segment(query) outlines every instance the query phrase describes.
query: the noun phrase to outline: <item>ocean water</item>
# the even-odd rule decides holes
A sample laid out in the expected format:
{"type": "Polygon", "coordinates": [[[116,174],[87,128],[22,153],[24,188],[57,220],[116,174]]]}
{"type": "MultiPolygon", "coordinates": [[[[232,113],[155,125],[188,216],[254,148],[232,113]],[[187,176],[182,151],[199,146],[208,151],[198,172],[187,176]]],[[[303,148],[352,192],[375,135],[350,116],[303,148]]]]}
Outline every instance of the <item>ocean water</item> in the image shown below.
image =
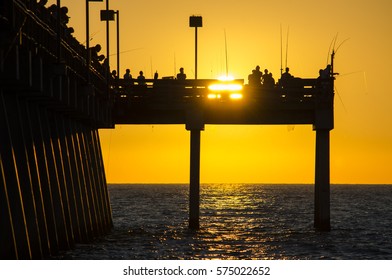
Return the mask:
{"type": "Polygon", "coordinates": [[[284,259],[315,260],[322,259],[377,260],[392,259],[392,185],[332,185],[331,190],[331,232],[318,232],[313,229],[314,207],[314,187],[310,185],[219,184],[206,184],[201,186],[200,230],[192,231],[188,229],[188,185],[110,185],[109,190],[113,214],[114,227],[111,233],[89,244],[78,244],[76,248],[61,255],[59,259],[150,259],[284,259]]]}

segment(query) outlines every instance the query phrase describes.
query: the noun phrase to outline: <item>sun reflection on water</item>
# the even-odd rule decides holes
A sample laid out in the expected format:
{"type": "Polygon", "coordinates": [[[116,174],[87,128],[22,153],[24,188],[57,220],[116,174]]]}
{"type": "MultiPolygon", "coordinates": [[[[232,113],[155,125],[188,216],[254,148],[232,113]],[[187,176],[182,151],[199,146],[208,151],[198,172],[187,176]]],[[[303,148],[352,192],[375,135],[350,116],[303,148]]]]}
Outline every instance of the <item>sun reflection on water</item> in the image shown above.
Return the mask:
{"type": "Polygon", "coordinates": [[[350,189],[336,190],[338,194],[334,199],[343,199],[334,209],[335,224],[338,228],[329,233],[320,233],[313,230],[313,195],[312,186],[308,185],[287,186],[282,185],[211,184],[201,186],[201,214],[200,219],[201,229],[197,231],[188,230],[188,185],[152,185],[112,186],[110,190],[114,222],[114,228],[112,233],[91,244],[77,245],[75,250],[66,253],[62,258],[79,259],[281,259],[360,258],[369,258],[369,252],[373,252],[373,258],[391,258],[392,254],[391,238],[392,232],[385,222],[392,219],[390,211],[368,208],[377,198],[376,206],[385,205],[389,209],[391,188],[381,189],[376,193],[370,189],[357,194],[350,189]],[[356,207],[356,216],[360,219],[366,219],[366,230],[359,221],[347,214],[352,208],[356,207]],[[381,223],[375,218],[384,215],[381,223]],[[372,211],[378,215],[372,215],[372,211]]]}

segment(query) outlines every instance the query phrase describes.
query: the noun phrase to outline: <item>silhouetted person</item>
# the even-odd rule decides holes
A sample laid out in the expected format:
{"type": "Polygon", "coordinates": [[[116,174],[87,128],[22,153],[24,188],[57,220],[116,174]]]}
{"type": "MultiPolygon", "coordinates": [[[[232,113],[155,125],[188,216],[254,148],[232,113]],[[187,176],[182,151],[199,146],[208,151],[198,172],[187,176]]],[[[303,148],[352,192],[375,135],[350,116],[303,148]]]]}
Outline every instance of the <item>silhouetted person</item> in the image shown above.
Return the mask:
{"type": "Polygon", "coordinates": [[[45,6],[47,4],[48,0],[41,0],[36,4],[43,6],[45,6]]]}
{"type": "Polygon", "coordinates": [[[40,0],[37,4],[37,8],[36,15],[47,22],[49,22],[51,17],[51,15],[49,9],[45,7],[48,1],[49,0],[40,0]]]}
{"type": "Polygon", "coordinates": [[[115,70],[114,69],[111,73],[111,77],[114,81],[117,77],[117,71],[115,70]]]}
{"type": "Polygon", "coordinates": [[[146,84],[144,74],[143,76],[143,71],[141,71],[140,70],[139,75],[137,78],[138,85],[144,85],[146,84]]]}
{"type": "Polygon", "coordinates": [[[124,75],[123,74],[124,84],[125,89],[129,90],[131,85],[135,84],[133,83],[133,79],[131,73],[130,74],[130,69],[126,69],[126,71],[124,75]]]}
{"type": "Polygon", "coordinates": [[[184,68],[181,67],[179,70],[181,72],[177,74],[177,80],[185,80],[186,78],[186,74],[184,72],[184,68]]]}
{"type": "Polygon", "coordinates": [[[262,84],[266,83],[265,82],[265,79],[268,79],[268,72],[269,72],[267,68],[266,70],[265,68],[264,73],[262,76],[262,84]]]}
{"type": "Polygon", "coordinates": [[[60,16],[61,22],[63,25],[67,25],[69,21],[70,16],[69,18],[68,13],[68,8],[66,7],[61,7],[60,10],[60,16]]]}
{"type": "Polygon", "coordinates": [[[281,79],[283,80],[287,80],[293,78],[293,76],[289,73],[289,69],[290,68],[286,67],[285,71],[282,75],[281,79]]]}
{"type": "Polygon", "coordinates": [[[52,5],[48,7],[48,11],[51,12],[49,13],[55,17],[57,17],[57,6],[56,4],[52,4],[52,5]]]}
{"type": "Polygon", "coordinates": [[[104,59],[101,65],[99,62],[100,61],[92,61],[93,64],[96,70],[100,71],[104,76],[110,79],[110,72],[109,61],[103,54],[102,56],[104,59]],[[109,76],[106,76],[107,75],[109,76]]]}
{"type": "Polygon", "coordinates": [[[110,77],[110,82],[111,88],[117,88],[118,86],[117,76],[117,72],[116,70],[112,70],[110,73],[109,79],[110,77]]]}
{"type": "Polygon", "coordinates": [[[158,78],[158,73],[157,70],[154,74],[154,83],[158,78]]]}
{"type": "Polygon", "coordinates": [[[272,78],[272,73],[269,73],[268,69],[266,69],[264,70],[263,81],[263,86],[269,88],[270,88],[274,87],[275,83],[275,81],[273,77],[272,78]]]}
{"type": "Polygon", "coordinates": [[[320,69],[319,72],[318,82],[318,86],[323,88],[323,90],[327,90],[328,88],[329,83],[329,79],[331,76],[331,65],[326,65],[328,66],[324,69],[320,69]]]}
{"type": "Polygon", "coordinates": [[[248,84],[251,86],[261,86],[262,71],[261,73],[260,70],[260,66],[259,68],[258,64],[254,70],[252,70],[252,74],[248,75],[248,84]]]}
{"type": "Polygon", "coordinates": [[[261,84],[261,81],[263,74],[260,70],[260,66],[258,64],[255,69],[254,76],[255,74],[255,81],[257,84],[261,84]]]}
{"type": "Polygon", "coordinates": [[[328,66],[324,69],[320,69],[319,74],[320,72],[320,78],[325,79],[329,78],[331,75],[331,65],[326,65],[328,66]]]}
{"type": "MultiPolygon", "coordinates": [[[[66,26],[69,21],[68,10],[68,8],[66,7],[61,7],[60,10],[60,20],[62,25],[66,26]]],[[[51,15],[57,20],[58,8],[59,7],[55,4],[52,4],[52,5],[48,7],[48,10],[51,15]]]]}
{"type": "Polygon", "coordinates": [[[123,76],[124,79],[127,80],[132,80],[132,75],[130,73],[130,69],[126,69],[126,71],[124,75],[123,76]]]}
{"type": "Polygon", "coordinates": [[[282,87],[286,87],[290,81],[291,80],[294,78],[289,72],[289,68],[287,67],[286,67],[285,71],[281,76],[281,80],[280,78],[279,85],[282,87]]]}
{"type": "Polygon", "coordinates": [[[257,83],[256,76],[255,74],[256,70],[252,70],[252,73],[248,75],[248,84],[251,86],[255,86],[257,83]]]}
{"type": "Polygon", "coordinates": [[[94,63],[94,61],[99,61],[97,62],[104,60],[105,56],[103,55],[99,55],[97,54],[101,51],[101,47],[98,43],[96,46],[90,48],[90,51],[91,59],[94,63]]]}

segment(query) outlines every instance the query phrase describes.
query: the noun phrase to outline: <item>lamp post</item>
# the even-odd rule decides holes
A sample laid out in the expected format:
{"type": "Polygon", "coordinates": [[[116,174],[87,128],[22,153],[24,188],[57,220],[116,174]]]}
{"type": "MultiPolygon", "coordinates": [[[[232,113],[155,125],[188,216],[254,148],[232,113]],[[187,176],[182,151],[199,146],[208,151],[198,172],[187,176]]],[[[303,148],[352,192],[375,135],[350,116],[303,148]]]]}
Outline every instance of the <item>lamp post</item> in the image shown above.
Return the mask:
{"type": "MultiPolygon", "coordinates": [[[[109,49],[109,38],[110,40],[109,33],[109,20],[106,20],[106,42],[107,46],[106,50],[107,50],[106,56],[107,62],[107,69],[106,73],[107,83],[107,88],[108,94],[109,96],[110,82],[110,73],[109,68],[110,70],[110,65],[109,54],[110,56],[109,49]]],[[[106,11],[109,12],[109,0],[106,0],[106,11]]]]}
{"type": "Polygon", "coordinates": [[[190,16],[189,21],[189,27],[195,27],[195,79],[197,79],[197,43],[197,37],[198,39],[197,33],[197,29],[198,27],[202,27],[202,17],[200,16],[190,16]]]}
{"type": "MultiPolygon", "coordinates": [[[[119,38],[119,10],[116,11],[112,10],[101,10],[101,15],[100,13],[101,19],[101,21],[106,21],[107,23],[110,21],[114,21],[115,18],[114,17],[115,13],[117,16],[117,49],[117,78],[119,77],[120,65],[119,38]]],[[[107,41],[107,51],[109,48],[109,41],[107,41]]],[[[109,54],[107,54],[107,58],[109,58],[109,54]]],[[[109,84],[109,79],[108,82],[109,84]]]]}
{"type": "Polygon", "coordinates": [[[57,9],[57,62],[60,63],[61,61],[61,5],[60,0],[58,0],[56,1],[57,9]]]}
{"type": "Polygon", "coordinates": [[[117,16],[117,48],[117,79],[119,78],[120,72],[120,50],[119,33],[120,35],[119,31],[120,25],[119,26],[120,18],[119,20],[120,14],[119,16],[119,11],[118,9],[115,13],[117,16]]]}
{"type": "Polygon", "coordinates": [[[89,32],[89,2],[103,2],[103,0],[86,0],[86,57],[87,75],[89,81],[89,73],[91,61],[91,57],[89,43],[90,39],[89,32]]]}
{"type": "MultiPolygon", "coordinates": [[[[200,133],[204,128],[203,118],[201,113],[198,109],[194,111],[189,111],[187,114],[187,118],[186,129],[190,131],[191,136],[190,167],[190,179],[189,202],[189,228],[195,230],[199,230],[200,200],[200,133]]],[[[191,16],[189,20],[189,27],[195,27],[195,80],[197,80],[197,28],[202,26],[202,16],[191,16]]]]}

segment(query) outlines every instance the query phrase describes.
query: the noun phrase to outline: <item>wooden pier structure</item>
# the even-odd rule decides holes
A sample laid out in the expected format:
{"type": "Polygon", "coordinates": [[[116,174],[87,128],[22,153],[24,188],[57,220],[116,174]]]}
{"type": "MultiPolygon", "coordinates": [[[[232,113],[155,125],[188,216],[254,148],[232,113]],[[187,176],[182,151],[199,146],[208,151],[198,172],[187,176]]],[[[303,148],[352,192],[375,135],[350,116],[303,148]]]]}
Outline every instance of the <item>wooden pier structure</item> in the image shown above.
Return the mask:
{"type": "Polygon", "coordinates": [[[314,227],[318,230],[330,231],[330,162],[330,131],[334,126],[333,114],[334,86],[333,64],[328,70],[325,76],[312,79],[293,78],[271,87],[245,85],[243,80],[225,81],[199,79],[182,81],[171,79],[146,80],[145,84],[139,85],[136,80],[107,80],[107,70],[100,64],[88,63],[86,48],[70,35],[67,27],[49,13],[47,8],[40,6],[33,1],[5,0],[0,3],[0,220],[0,259],[42,259],[71,248],[78,242],[90,242],[96,237],[107,233],[112,227],[112,216],[98,132],[99,128],[114,128],[116,124],[183,124],[190,133],[190,177],[189,228],[199,229],[200,163],[200,138],[206,124],[248,125],[305,124],[313,125],[316,136],[314,227]]]}

